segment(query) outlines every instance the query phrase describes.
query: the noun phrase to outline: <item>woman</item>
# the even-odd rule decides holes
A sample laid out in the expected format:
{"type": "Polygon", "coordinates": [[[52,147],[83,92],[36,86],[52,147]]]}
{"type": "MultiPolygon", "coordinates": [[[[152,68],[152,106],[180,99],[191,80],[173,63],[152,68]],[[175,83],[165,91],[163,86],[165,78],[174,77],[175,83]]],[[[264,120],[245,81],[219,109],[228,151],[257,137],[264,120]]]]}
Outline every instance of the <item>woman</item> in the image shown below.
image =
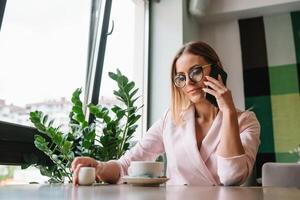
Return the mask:
{"type": "Polygon", "coordinates": [[[149,130],[142,140],[129,151],[127,151],[118,161],[99,162],[89,157],[77,157],[72,164],[74,184],[78,183],[78,172],[81,166],[91,166],[97,168],[97,178],[109,183],[117,183],[122,176],[126,174],[131,161],[138,160],[153,160],[162,153],[166,153],[167,161],[167,177],[171,179],[166,184],[173,185],[239,185],[251,174],[259,144],[260,125],[252,111],[240,111],[235,108],[230,90],[225,86],[226,74],[222,69],[222,65],[219,58],[213,49],[207,44],[203,42],[192,42],[183,46],[174,58],[172,66],[172,106],[149,130]],[[214,78],[208,75],[214,75],[214,78]]]}

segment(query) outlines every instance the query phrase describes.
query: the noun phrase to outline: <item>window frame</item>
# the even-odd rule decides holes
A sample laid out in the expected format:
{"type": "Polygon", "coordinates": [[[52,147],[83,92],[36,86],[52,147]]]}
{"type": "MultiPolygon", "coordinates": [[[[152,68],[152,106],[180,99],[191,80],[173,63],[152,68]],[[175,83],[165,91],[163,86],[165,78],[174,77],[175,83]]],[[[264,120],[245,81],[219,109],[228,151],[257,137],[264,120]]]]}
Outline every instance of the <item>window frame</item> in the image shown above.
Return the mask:
{"type": "MultiPolygon", "coordinates": [[[[103,67],[105,57],[105,53],[108,34],[109,23],[112,4],[112,0],[93,0],[92,7],[91,16],[90,37],[88,57],[88,62],[86,80],[84,100],[84,104],[92,103],[96,106],[98,104],[102,77],[103,67]],[[98,17],[98,15],[102,15],[98,17]],[[100,11],[103,10],[103,12],[100,11]]],[[[86,106],[85,108],[85,113],[87,117],[89,122],[93,122],[93,116],[90,115],[86,106]]]]}
{"type": "MultiPolygon", "coordinates": [[[[52,161],[42,152],[35,147],[34,142],[34,135],[40,134],[36,128],[31,127],[22,125],[15,123],[0,121],[0,165],[21,165],[26,164],[25,157],[27,155],[35,155],[40,160],[47,165],[51,165],[52,161]]],[[[95,49],[92,49],[93,46],[98,48],[98,52],[95,59],[96,63],[95,72],[94,77],[91,82],[92,87],[92,91],[87,93],[92,97],[93,103],[98,103],[98,99],[96,98],[100,91],[97,91],[97,88],[101,89],[100,88],[102,72],[106,41],[108,25],[109,25],[110,10],[111,8],[112,0],[92,0],[91,17],[90,26],[89,42],[89,46],[88,55],[94,54],[93,53],[95,49]],[[95,22],[96,15],[93,15],[93,6],[100,5],[104,2],[103,17],[101,28],[100,42],[96,45],[94,38],[95,38],[92,32],[95,28],[96,24],[91,22],[95,22]]],[[[4,3],[1,2],[0,12],[1,22],[3,17],[6,4],[6,0],[4,0],[4,3]]],[[[94,63],[92,60],[88,60],[89,65],[94,63]]],[[[87,68],[87,77],[88,79],[89,68],[87,68]]],[[[94,56],[89,56],[88,59],[92,59],[94,56]]],[[[86,91],[89,91],[91,89],[86,87],[86,91]]]]}
{"type": "Polygon", "coordinates": [[[1,28],[4,14],[5,10],[5,8],[7,0],[1,0],[0,5],[0,30],[1,32],[1,28]]]}

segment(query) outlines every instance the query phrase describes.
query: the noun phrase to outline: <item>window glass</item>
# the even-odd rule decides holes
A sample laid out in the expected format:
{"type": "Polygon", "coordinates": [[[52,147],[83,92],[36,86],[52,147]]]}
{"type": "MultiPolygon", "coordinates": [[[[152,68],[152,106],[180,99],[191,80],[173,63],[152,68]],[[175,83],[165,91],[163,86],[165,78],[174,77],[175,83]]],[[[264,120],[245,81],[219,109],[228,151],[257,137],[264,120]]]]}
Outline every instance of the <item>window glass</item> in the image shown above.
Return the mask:
{"type": "Polygon", "coordinates": [[[11,185],[31,183],[43,183],[47,181],[48,179],[48,177],[42,176],[39,171],[36,168],[32,167],[27,168],[29,169],[23,170],[22,170],[20,166],[16,166],[8,165],[10,166],[4,165],[0,165],[0,186],[3,185],[11,185]]]}
{"type": "MultiPolygon", "coordinates": [[[[145,103],[143,93],[145,92],[144,88],[144,68],[145,42],[144,38],[145,28],[145,6],[144,1],[122,0],[112,2],[110,29],[112,26],[112,20],[114,24],[114,28],[112,34],[108,36],[105,55],[100,92],[99,103],[108,107],[110,107],[115,104],[119,104],[121,103],[115,99],[112,88],[116,91],[117,87],[116,82],[110,79],[107,72],[114,72],[118,69],[131,80],[135,82],[139,90],[136,96],[141,96],[136,105],[139,106],[145,103]]],[[[142,108],[138,114],[142,114],[142,119],[139,119],[138,124],[139,126],[135,134],[135,139],[140,139],[144,128],[143,123],[145,115],[142,108]]]]}
{"type": "Polygon", "coordinates": [[[69,107],[68,103],[72,93],[76,88],[84,86],[85,70],[86,72],[88,39],[90,8],[90,1],[72,0],[48,0],[44,1],[36,0],[11,0],[7,2],[0,37],[0,53],[1,57],[0,62],[0,83],[1,99],[0,103],[1,109],[0,120],[29,125],[28,120],[28,111],[38,109],[51,114],[65,111],[69,107]]]}
{"type": "MultiPolygon", "coordinates": [[[[0,94],[0,120],[31,126],[28,115],[30,111],[36,110],[40,110],[49,115],[50,119],[55,119],[55,124],[64,124],[68,123],[68,116],[71,106],[70,101],[72,93],[75,89],[84,86],[86,71],[89,28],[91,1],[75,0],[9,0],[7,2],[0,34],[0,94]]],[[[31,181],[25,178],[31,177],[33,181],[37,181],[36,169],[30,169],[21,171],[19,167],[9,166],[0,166],[0,183],[27,183],[31,181]],[[25,179],[18,179],[23,176],[25,179]]],[[[41,183],[45,179],[40,176],[41,183]]]]}

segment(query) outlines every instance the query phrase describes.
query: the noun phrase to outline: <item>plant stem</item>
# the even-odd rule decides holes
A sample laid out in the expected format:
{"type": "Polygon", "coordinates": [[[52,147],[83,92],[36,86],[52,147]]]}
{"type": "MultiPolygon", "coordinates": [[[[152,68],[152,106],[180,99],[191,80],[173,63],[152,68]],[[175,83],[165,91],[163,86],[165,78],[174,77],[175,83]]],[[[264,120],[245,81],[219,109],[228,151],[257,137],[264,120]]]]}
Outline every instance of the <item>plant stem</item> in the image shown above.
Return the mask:
{"type": "Polygon", "coordinates": [[[117,155],[117,159],[120,158],[123,150],[123,146],[124,146],[127,134],[128,124],[129,116],[126,115],[127,119],[125,127],[123,134],[121,145],[119,151],[117,155]]]}
{"type": "MultiPolygon", "coordinates": [[[[61,164],[60,163],[55,161],[56,160],[51,159],[52,161],[60,167],[62,171],[64,171],[66,175],[70,182],[71,180],[72,182],[72,180],[69,174],[65,169],[65,166],[61,164]]],[[[45,152],[48,156],[49,157],[51,158],[51,154],[52,152],[48,150],[49,151],[45,152]]],[[[64,177],[61,173],[59,169],[58,171],[62,177],[64,177]]]]}

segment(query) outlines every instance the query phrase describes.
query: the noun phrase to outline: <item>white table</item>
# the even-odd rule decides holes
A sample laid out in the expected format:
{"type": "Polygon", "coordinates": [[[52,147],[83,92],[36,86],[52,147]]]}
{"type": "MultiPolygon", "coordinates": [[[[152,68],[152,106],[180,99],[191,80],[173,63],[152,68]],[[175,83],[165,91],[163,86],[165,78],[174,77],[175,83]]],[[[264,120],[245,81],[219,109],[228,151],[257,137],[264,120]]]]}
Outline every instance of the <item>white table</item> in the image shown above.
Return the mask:
{"type": "Polygon", "coordinates": [[[300,188],[265,187],[212,187],[190,186],[172,186],[150,187],[143,187],[127,185],[107,185],[85,186],[79,186],[75,187],[70,184],[64,185],[24,185],[4,186],[0,186],[0,200],[27,200],[41,199],[45,200],[64,199],[80,200],[99,199],[103,199],[108,200],[112,199],[145,200],[158,200],[162,199],[175,200],[188,200],[193,199],[202,200],[257,200],[261,199],[266,200],[300,200],[300,188]]]}

